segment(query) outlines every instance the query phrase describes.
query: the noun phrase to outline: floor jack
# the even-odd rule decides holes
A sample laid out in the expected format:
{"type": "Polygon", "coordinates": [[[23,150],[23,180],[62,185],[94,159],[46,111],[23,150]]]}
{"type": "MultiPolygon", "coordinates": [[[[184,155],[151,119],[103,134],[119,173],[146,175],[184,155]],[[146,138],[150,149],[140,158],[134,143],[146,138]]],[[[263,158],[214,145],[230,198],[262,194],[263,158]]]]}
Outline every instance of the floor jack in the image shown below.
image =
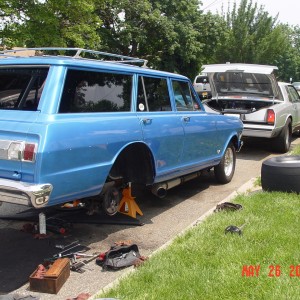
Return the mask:
{"type": "Polygon", "coordinates": [[[137,213],[142,216],[143,214],[136,202],[135,199],[135,197],[132,197],[131,192],[131,186],[129,183],[129,186],[123,189],[122,194],[123,196],[120,202],[118,210],[121,213],[127,215],[131,217],[136,218],[136,213],[137,213]]]}

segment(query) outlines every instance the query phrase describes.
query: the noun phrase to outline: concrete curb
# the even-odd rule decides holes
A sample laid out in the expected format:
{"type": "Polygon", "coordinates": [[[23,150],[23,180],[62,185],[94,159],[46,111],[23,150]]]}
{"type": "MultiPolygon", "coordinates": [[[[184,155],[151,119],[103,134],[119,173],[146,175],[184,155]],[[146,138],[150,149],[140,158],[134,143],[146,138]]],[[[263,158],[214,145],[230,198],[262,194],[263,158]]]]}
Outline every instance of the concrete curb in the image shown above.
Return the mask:
{"type": "MultiPolygon", "coordinates": [[[[246,194],[252,192],[261,190],[261,187],[255,186],[255,182],[256,178],[252,178],[235,191],[217,204],[220,204],[225,202],[229,202],[236,197],[241,194],[246,194]]],[[[153,257],[152,256],[168,247],[177,237],[182,235],[184,234],[191,228],[198,225],[200,223],[207,217],[213,214],[215,207],[212,208],[202,215],[190,225],[170,240],[164,244],[152,253],[149,257],[153,257]]],[[[124,273],[120,275],[120,277],[115,280],[107,285],[89,298],[90,299],[95,299],[93,300],[102,299],[108,299],[106,298],[95,298],[99,294],[107,291],[116,285],[124,278],[136,270],[132,267],[128,269],[124,272],[124,273]]]]}

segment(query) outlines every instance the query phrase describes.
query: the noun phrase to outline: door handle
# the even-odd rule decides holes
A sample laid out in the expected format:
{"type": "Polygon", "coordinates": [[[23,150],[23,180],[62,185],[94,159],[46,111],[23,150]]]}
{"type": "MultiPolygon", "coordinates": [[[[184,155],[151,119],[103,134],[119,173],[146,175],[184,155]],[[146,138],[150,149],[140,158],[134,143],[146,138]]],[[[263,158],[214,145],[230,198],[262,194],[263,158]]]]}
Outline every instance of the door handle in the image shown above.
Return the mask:
{"type": "Polygon", "coordinates": [[[186,116],[182,118],[183,121],[187,123],[188,122],[190,122],[190,117],[186,116]]]}
{"type": "Polygon", "coordinates": [[[152,119],[150,118],[144,118],[143,120],[142,118],[142,122],[144,125],[151,124],[152,123],[152,119]]]}

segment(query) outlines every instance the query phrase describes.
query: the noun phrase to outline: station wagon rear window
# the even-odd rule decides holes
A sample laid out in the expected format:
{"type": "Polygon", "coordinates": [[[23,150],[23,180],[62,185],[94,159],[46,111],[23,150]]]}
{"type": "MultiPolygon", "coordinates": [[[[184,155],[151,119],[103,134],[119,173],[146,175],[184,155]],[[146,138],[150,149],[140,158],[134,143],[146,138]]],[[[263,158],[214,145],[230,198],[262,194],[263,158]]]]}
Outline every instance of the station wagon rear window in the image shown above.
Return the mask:
{"type": "Polygon", "coordinates": [[[110,112],[122,112],[131,110],[132,75],[98,72],[75,70],[68,70],[66,78],[63,92],[59,110],[60,113],[110,112]]]}
{"type": "Polygon", "coordinates": [[[17,110],[29,110],[33,111],[37,110],[37,109],[44,85],[44,83],[48,73],[48,68],[22,67],[11,67],[7,68],[0,68],[0,109],[17,110]]]}

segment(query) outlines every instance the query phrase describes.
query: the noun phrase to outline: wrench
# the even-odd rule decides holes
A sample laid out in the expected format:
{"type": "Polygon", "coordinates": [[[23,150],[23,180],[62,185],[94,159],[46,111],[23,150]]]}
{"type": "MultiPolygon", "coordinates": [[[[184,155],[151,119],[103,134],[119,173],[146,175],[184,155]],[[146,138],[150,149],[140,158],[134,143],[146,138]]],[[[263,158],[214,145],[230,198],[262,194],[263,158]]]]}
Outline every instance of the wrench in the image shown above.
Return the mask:
{"type": "Polygon", "coordinates": [[[80,243],[78,242],[80,241],[76,240],[71,243],[67,245],[55,245],[55,247],[61,249],[62,250],[66,248],[71,246],[76,243],[80,243]]]}
{"type": "Polygon", "coordinates": [[[70,247],[67,249],[58,253],[59,254],[52,255],[55,257],[61,257],[63,253],[64,253],[81,245],[82,244],[77,243],[79,244],[73,245],[75,246],[70,247]]]}

